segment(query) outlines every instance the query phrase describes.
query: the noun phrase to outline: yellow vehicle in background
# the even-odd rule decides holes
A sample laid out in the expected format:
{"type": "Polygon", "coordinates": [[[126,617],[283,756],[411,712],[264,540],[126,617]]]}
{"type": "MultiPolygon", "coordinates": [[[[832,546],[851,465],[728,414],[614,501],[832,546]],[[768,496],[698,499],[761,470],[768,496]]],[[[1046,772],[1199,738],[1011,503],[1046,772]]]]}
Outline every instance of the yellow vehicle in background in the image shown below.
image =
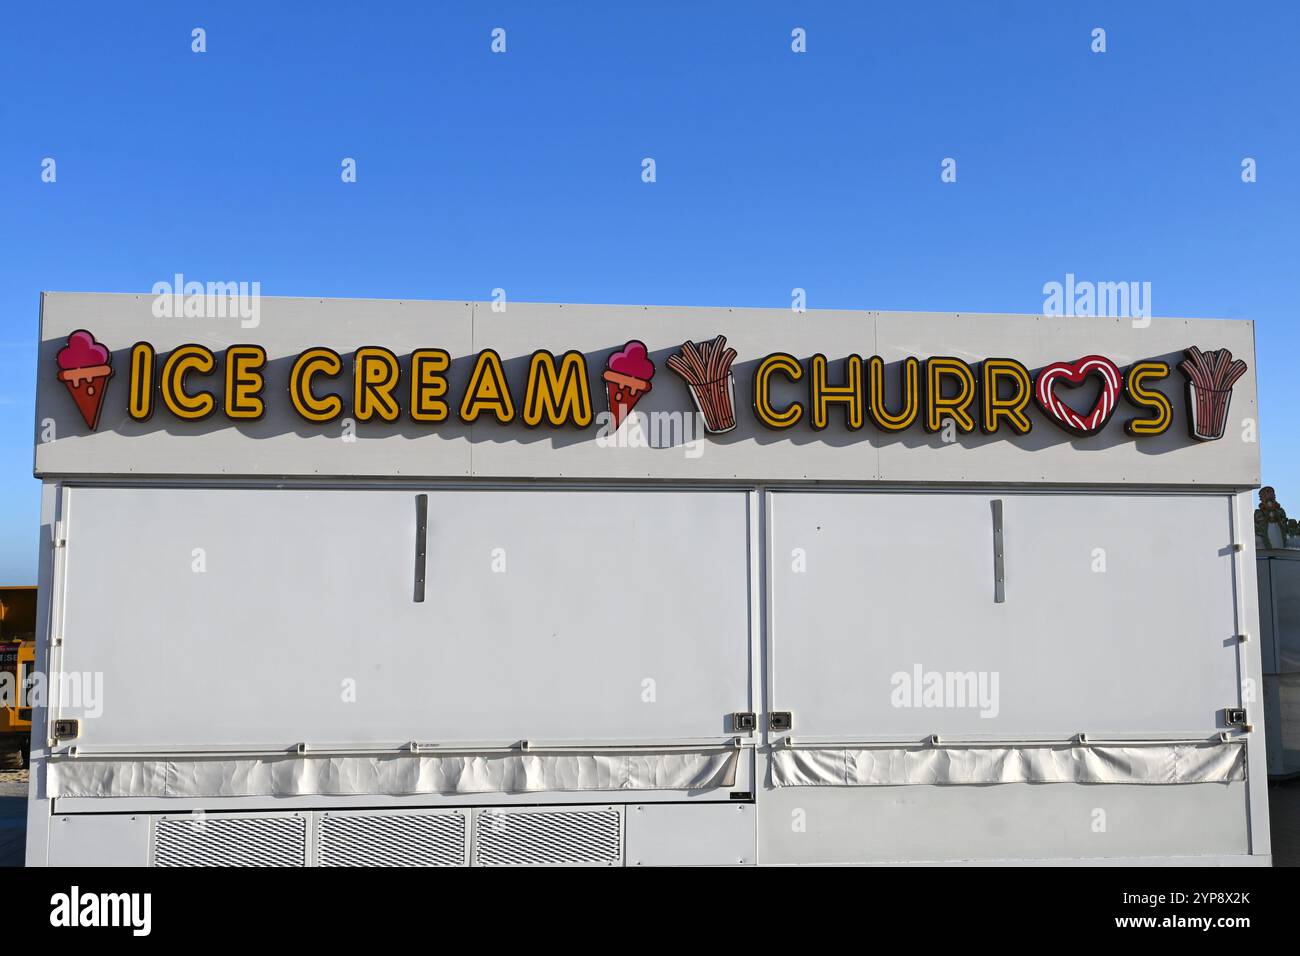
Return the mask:
{"type": "Polygon", "coordinates": [[[31,729],[31,708],[28,704],[27,693],[34,668],[35,652],[36,586],[0,587],[0,760],[15,752],[23,767],[28,763],[31,729]]]}

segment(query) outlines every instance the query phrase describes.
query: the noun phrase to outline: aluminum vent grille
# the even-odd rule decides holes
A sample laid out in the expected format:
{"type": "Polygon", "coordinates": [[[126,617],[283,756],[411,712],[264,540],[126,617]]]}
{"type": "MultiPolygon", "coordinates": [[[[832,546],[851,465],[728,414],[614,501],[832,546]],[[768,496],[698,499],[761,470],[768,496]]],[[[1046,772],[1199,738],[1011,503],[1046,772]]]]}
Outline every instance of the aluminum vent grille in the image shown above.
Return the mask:
{"type": "Polygon", "coordinates": [[[622,859],[622,814],[616,807],[591,810],[531,811],[482,810],[475,820],[475,864],[488,866],[551,865],[618,865],[622,859]]]}
{"type": "Polygon", "coordinates": [[[320,817],[317,832],[317,865],[323,867],[362,866],[383,867],[429,866],[464,866],[466,862],[467,817],[463,812],[366,815],[354,814],[325,814],[320,817]]]}
{"type": "Polygon", "coordinates": [[[238,867],[290,867],[306,865],[306,819],[300,816],[242,817],[218,817],[210,815],[194,815],[181,818],[160,817],[155,820],[154,843],[154,865],[161,867],[188,867],[211,866],[238,867]]]}

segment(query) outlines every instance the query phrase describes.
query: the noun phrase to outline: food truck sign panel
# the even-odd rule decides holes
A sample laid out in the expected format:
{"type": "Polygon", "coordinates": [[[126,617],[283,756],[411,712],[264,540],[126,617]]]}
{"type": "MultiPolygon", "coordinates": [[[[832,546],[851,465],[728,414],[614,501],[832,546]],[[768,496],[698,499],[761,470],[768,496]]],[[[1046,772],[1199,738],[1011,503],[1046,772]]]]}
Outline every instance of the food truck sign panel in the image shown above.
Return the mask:
{"type": "Polygon", "coordinates": [[[1137,329],[1128,320],[931,314],[824,313],[511,304],[506,315],[476,304],[274,299],[264,301],[258,329],[245,331],[237,320],[155,318],[147,296],[48,295],[43,301],[42,349],[55,373],[42,376],[38,394],[37,473],[222,474],[476,476],[1187,483],[1248,485],[1258,481],[1251,325],[1213,320],[1157,320],[1137,329]]]}

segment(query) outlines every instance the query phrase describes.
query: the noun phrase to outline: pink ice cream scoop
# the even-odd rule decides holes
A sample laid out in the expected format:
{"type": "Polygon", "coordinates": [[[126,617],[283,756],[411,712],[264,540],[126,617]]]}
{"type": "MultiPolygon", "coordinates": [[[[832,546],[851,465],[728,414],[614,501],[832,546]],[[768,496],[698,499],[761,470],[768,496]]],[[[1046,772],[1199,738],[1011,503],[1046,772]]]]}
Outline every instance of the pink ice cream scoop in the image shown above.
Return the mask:
{"type": "Polygon", "coordinates": [[[616,352],[610,356],[603,377],[607,385],[608,404],[611,417],[611,430],[617,429],[622,421],[644,394],[651,390],[651,380],[655,373],[655,364],[649,359],[645,344],[637,340],[627,342],[621,351],[616,352]]]}
{"type": "Polygon", "coordinates": [[[107,348],[96,341],[89,331],[79,330],[72,333],[67,339],[67,343],[57,354],[57,363],[61,369],[85,368],[106,365],[109,361],[109,352],[107,348]]]}
{"type": "Polygon", "coordinates": [[[648,358],[646,345],[638,340],[634,340],[627,343],[624,349],[611,355],[607,364],[608,370],[646,381],[652,379],[655,373],[655,364],[648,358]]]}

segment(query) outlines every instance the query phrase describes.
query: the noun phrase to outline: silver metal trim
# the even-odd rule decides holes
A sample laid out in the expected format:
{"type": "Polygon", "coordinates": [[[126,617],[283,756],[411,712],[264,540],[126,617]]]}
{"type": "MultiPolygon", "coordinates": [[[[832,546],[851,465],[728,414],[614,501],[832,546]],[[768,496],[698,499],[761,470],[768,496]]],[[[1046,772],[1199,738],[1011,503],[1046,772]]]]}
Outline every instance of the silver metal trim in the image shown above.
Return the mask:
{"type": "Polygon", "coordinates": [[[79,747],[76,753],[61,751],[50,754],[50,760],[86,758],[105,760],[164,760],[181,758],[284,757],[318,758],[342,756],[437,756],[527,753],[531,755],[566,754],[665,753],[701,753],[753,749],[755,743],[730,734],[726,738],[666,744],[599,742],[570,742],[562,744],[540,744],[532,740],[526,749],[516,744],[463,744],[445,745],[409,742],[393,746],[358,746],[313,744],[307,749],[300,743],[284,748],[253,748],[241,747],[180,750],[141,747],[129,750],[107,748],[79,747]]]}
{"type": "Polygon", "coordinates": [[[993,532],[994,588],[994,603],[1005,603],[1005,576],[1004,553],[1003,512],[1003,499],[995,499],[991,502],[992,510],[993,532]]]}
{"type": "Polygon", "coordinates": [[[417,603],[423,603],[425,598],[428,502],[428,494],[423,493],[416,495],[416,520],[415,539],[414,587],[413,600],[417,603]]]}
{"type": "Polygon", "coordinates": [[[921,749],[936,747],[969,749],[980,748],[1073,746],[1078,747],[1109,746],[1165,746],[1173,744],[1246,744],[1246,735],[1225,736],[1221,730],[1203,735],[1187,734],[1164,736],[1157,735],[1113,736],[1098,738],[1082,733],[1066,738],[1059,737],[1051,738],[1018,737],[1014,738],[977,738],[931,735],[921,738],[902,738],[863,740],[814,738],[783,738],[779,743],[786,748],[809,749],[896,749],[910,747],[921,749]]]}
{"type": "Polygon", "coordinates": [[[1042,495],[1096,493],[1126,496],[1230,496],[1251,490],[1255,486],[1103,482],[1083,483],[1035,481],[1013,482],[922,481],[890,479],[875,479],[855,482],[838,479],[793,479],[679,478],[661,479],[602,477],[594,478],[515,478],[455,476],[438,477],[319,475],[236,475],[226,476],[128,473],[124,474],[49,473],[36,476],[45,482],[69,487],[244,488],[287,490],[341,489],[346,490],[415,488],[437,490],[511,491],[519,490],[602,491],[650,490],[731,491],[765,491],[785,493],[904,493],[927,492],[967,494],[1019,494],[1042,495]]]}

